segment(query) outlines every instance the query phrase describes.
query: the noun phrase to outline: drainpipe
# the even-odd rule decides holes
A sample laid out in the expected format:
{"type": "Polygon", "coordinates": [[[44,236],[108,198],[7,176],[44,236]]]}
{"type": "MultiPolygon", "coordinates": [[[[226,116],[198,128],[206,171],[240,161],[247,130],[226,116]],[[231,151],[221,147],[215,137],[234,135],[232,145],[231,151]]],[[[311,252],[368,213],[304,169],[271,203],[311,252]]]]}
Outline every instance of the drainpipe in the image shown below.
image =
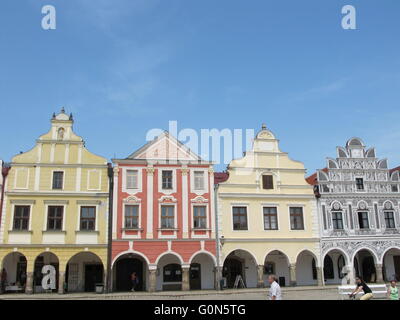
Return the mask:
{"type": "Polygon", "coordinates": [[[109,189],[109,201],[108,224],[108,229],[107,252],[107,264],[106,273],[107,271],[106,278],[106,292],[111,294],[112,290],[111,262],[112,258],[112,242],[113,236],[112,238],[113,224],[113,199],[114,179],[114,175],[112,163],[108,163],[108,167],[109,189]]]}
{"type": "Polygon", "coordinates": [[[0,209],[0,221],[1,223],[2,215],[3,205],[5,192],[6,186],[6,180],[9,172],[11,168],[8,166],[3,166],[5,167],[1,168],[1,173],[3,178],[3,182],[1,190],[0,209]]]}
{"type": "Polygon", "coordinates": [[[218,204],[217,202],[218,198],[217,194],[219,185],[218,184],[214,186],[214,198],[215,224],[215,228],[216,228],[215,232],[216,242],[216,258],[217,268],[216,273],[217,271],[217,290],[221,290],[222,288],[220,287],[221,281],[221,277],[220,256],[220,242],[219,231],[218,210],[218,204]]]}

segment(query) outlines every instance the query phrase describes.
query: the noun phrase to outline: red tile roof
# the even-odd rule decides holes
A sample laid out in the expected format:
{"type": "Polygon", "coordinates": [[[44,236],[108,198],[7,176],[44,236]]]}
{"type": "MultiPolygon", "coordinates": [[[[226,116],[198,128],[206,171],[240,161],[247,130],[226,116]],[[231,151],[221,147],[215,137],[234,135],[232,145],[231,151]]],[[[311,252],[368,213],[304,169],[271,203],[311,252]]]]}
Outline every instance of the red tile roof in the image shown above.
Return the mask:
{"type": "Polygon", "coordinates": [[[399,166],[397,167],[396,167],[392,169],[390,169],[390,174],[391,174],[396,171],[400,170],[400,166],[399,166]]]}
{"type": "Polygon", "coordinates": [[[229,177],[229,174],[226,172],[215,172],[214,175],[214,183],[215,185],[223,182],[227,181],[229,177]]]}
{"type": "MultiPolygon", "coordinates": [[[[317,172],[315,172],[315,173],[306,178],[306,181],[311,185],[316,185],[318,184],[317,177],[317,172]]],[[[325,168],[323,169],[322,170],[322,171],[327,172],[329,171],[327,170],[329,169],[325,168]]]]}

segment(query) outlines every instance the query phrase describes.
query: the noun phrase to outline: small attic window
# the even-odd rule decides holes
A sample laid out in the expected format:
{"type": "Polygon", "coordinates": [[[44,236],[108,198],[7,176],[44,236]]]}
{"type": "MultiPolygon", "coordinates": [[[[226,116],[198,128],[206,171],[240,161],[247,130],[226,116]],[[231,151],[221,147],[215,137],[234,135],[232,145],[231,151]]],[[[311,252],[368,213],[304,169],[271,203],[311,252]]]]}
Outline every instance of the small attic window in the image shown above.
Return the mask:
{"type": "Polygon", "coordinates": [[[57,138],[58,140],[62,140],[64,139],[64,135],[65,131],[64,128],[60,128],[58,129],[57,138]]]}

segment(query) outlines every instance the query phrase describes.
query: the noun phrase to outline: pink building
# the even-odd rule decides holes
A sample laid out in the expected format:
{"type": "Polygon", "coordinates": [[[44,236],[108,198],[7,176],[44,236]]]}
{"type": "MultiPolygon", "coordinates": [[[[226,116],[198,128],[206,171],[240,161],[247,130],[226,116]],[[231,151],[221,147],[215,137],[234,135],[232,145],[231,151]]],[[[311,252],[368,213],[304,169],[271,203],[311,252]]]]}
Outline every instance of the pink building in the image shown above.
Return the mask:
{"type": "Polygon", "coordinates": [[[213,289],[215,285],[215,249],[214,177],[211,163],[203,160],[166,132],[124,159],[114,159],[113,239],[112,246],[112,274],[114,291],[127,291],[132,289],[149,291],[166,290],[213,289]],[[131,280],[134,272],[138,281],[131,280]]]}

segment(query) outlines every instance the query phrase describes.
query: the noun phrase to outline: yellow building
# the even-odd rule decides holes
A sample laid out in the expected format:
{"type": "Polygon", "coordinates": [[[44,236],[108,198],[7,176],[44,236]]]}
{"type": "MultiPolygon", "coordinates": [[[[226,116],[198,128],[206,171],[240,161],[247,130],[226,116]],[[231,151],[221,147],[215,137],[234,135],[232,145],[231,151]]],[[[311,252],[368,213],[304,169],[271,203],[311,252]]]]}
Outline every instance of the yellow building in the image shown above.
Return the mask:
{"type": "Polygon", "coordinates": [[[286,153],[280,151],[279,142],[265,124],[254,140],[252,150],[247,152],[243,158],[234,160],[228,165],[229,178],[217,186],[218,202],[218,215],[220,246],[219,262],[222,267],[222,275],[227,287],[235,287],[239,274],[247,287],[265,287],[268,274],[276,274],[281,285],[322,285],[321,281],[318,219],[313,189],[305,180],[305,168],[301,162],[291,160],[286,153]]]}
{"type": "Polygon", "coordinates": [[[7,275],[6,291],[34,293],[42,292],[43,265],[53,265],[56,270],[56,291],[62,293],[65,288],[68,292],[93,291],[96,283],[103,283],[107,254],[108,179],[107,160],[91,153],[86,149],[83,139],[75,134],[72,127],[73,123],[72,115],[66,115],[64,109],[57,115],[53,115],[50,131],[40,137],[31,151],[17,155],[12,159],[10,172],[7,179],[0,234],[0,262],[7,275]]]}

